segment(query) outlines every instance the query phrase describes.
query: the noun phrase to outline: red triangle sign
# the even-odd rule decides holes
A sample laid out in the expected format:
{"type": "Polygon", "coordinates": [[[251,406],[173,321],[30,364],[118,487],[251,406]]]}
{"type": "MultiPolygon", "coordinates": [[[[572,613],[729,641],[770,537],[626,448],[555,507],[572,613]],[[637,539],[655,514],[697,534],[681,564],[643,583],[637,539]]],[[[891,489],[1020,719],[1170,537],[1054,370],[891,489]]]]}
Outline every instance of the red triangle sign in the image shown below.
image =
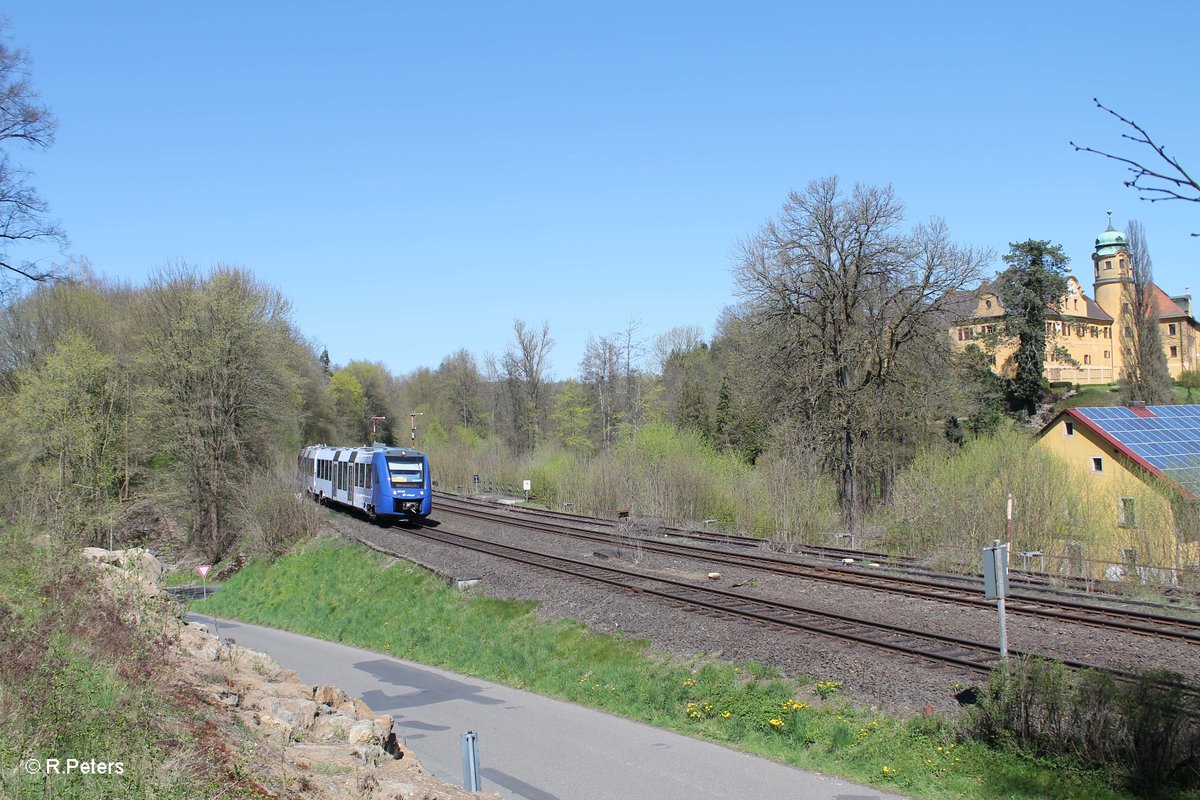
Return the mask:
{"type": "Polygon", "coordinates": [[[212,565],[208,564],[197,565],[196,570],[202,577],[206,577],[208,573],[211,569],[212,565]]]}

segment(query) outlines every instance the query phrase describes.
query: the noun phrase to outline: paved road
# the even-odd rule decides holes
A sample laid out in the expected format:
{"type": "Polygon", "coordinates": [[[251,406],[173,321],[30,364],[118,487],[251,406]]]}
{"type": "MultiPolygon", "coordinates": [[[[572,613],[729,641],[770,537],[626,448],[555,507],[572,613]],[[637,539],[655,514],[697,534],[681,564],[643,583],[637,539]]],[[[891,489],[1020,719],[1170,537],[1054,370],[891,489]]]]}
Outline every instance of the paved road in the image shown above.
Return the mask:
{"type": "MultiPolygon", "coordinates": [[[[395,717],[397,734],[409,744],[425,766],[443,780],[461,785],[460,733],[472,729],[478,734],[483,789],[526,800],[695,800],[720,799],[903,800],[901,796],[794,769],[766,760],[565,702],[360,649],[239,622],[218,620],[221,636],[270,655],[282,665],[296,671],[304,682],[336,685],[361,698],[377,713],[389,713],[395,717]]],[[[189,614],[192,619],[210,624],[211,618],[189,614]]]]}

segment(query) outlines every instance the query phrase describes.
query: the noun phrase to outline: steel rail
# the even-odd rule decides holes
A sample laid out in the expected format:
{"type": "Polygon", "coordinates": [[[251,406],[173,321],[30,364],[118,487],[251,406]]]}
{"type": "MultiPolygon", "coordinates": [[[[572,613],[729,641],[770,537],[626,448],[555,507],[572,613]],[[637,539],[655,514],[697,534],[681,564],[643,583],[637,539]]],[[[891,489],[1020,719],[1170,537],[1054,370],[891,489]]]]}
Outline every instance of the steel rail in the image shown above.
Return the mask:
{"type": "MultiPolygon", "coordinates": [[[[503,544],[437,528],[415,527],[392,529],[399,534],[407,534],[450,546],[463,548],[606,585],[636,594],[651,596],[673,604],[696,607],[706,612],[748,619],[758,623],[807,632],[883,649],[911,657],[967,669],[982,674],[989,673],[1000,661],[996,646],[946,635],[912,630],[903,627],[762,598],[751,594],[701,586],[615,567],[605,566],[503,544]]],[[[1077,670],[1099,670],[1123,679],[1135,679],[1135,674],[1121,669],[1060,658],[1065,666],[1077,670]]],[[[1010,647],[1008,655],[1016,657],[1034,655],[1010,647]]],[[[363,542],[383,552],[387,551],[368,542],[363,542]]]]}
{"type": "MultiPolygon", "coordinates": [[[[691,558],[850,586],[863,589],[987,609],[995,604],[979,595],[980,587],[961,586],[925,579],[915,579],[877,573],[865,574],[850,570],[808,565],[764,555],[737,554],[714,550],[672,545],[643,539],[638,541],[638,547],[657,553],[691,558]]],[[[1022,594],[1011,594],[1005,609],[1011,613],[1170,640],[1200,646],[1200,621],[1101,607],[1093,605],[1041,599],[1022,594]]],[[[453,513],[574,538],[604,543],[609,542],[608,534],[535,520],[518,520],[485,507],[449,504],[443,499],[440,505],[453,513]]]]}

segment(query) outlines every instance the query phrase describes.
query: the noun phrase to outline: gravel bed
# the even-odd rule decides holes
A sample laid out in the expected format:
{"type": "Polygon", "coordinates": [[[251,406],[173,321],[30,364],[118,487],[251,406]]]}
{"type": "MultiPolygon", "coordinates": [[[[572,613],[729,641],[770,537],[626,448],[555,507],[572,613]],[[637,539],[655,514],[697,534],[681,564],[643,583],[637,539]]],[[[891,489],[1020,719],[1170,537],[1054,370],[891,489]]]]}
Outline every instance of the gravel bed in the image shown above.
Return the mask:
{"type": "MultiPolygon", "coordinates": [[[[957,712],[956,690],[981,682],[979,674],[909,658],[875,648],[681,608],[502,559],[433,542],[407,534],[403,525],[385,529],[345,515],[334,515],[334,527],[343,534],[417,562],[447,578],[470,574],[482,579],[476,590],[497,598],[537,601],[537,615],[548,620],[575,619],[604,634],[618,631],[650,642],[653,651],[665,657],[692,661],[698,656],[741,662],[752,660],[775,667],[790,678],[843,681],[843,694],[857,702],[907,715],[928,707],[947,713],[957,712]]],[[[449,530],[585,561],[757,594],[807,607],[985,642],[997,640],[997,616],[992,611],[715,564],[695,558],[641,552],[614,536],[611,544],[588,543],[457,515],[437,508],[433,517],[449,530]],[[721,572],[720,580],[709,580],[708,572],[721,572]]],[[[1011,649],[1125,668],[1161,667],[1200,677],[1200,661],[1192,645],[1009,614],[1008,633],[1011,649]]]]}

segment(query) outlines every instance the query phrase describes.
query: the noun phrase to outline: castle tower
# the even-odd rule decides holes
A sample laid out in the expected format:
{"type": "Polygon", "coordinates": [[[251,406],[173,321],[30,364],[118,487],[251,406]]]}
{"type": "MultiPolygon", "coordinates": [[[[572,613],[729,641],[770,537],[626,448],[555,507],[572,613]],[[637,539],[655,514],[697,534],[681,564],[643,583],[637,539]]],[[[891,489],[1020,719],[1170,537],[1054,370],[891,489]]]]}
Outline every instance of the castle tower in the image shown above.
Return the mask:
{"type": "Polygon", "coordinates": [[[1108,211],[1109,220],[1107,229],[1095,239],[1095,250],[1092,256],[1094,264],[1094,299],[1102,308],[1116,319],[1122,317],[1122,304],[1127,301],[1126,294],[1132,287],[1131,261],[1125,235],[1113,228],[1111,220],[1112,211],[1108,211]]]}
{"type": "Polygon", "coordinates": [[[1126,340],[1126,332],[1132,324],[1129,309],[1134,288],[1133,284],[1131,260],[1125,235],[1113,228],[1110,209],[1107,229],[1096,238],[1093,256],[1094,268],[1094,295],[1096,303],[1114,319],[1111,329],[1111,348],[1108,353],[1107,363],[1111,368],[1114,381],[1119,375],[1124,362],[1122,342],[1126,340]]]}

